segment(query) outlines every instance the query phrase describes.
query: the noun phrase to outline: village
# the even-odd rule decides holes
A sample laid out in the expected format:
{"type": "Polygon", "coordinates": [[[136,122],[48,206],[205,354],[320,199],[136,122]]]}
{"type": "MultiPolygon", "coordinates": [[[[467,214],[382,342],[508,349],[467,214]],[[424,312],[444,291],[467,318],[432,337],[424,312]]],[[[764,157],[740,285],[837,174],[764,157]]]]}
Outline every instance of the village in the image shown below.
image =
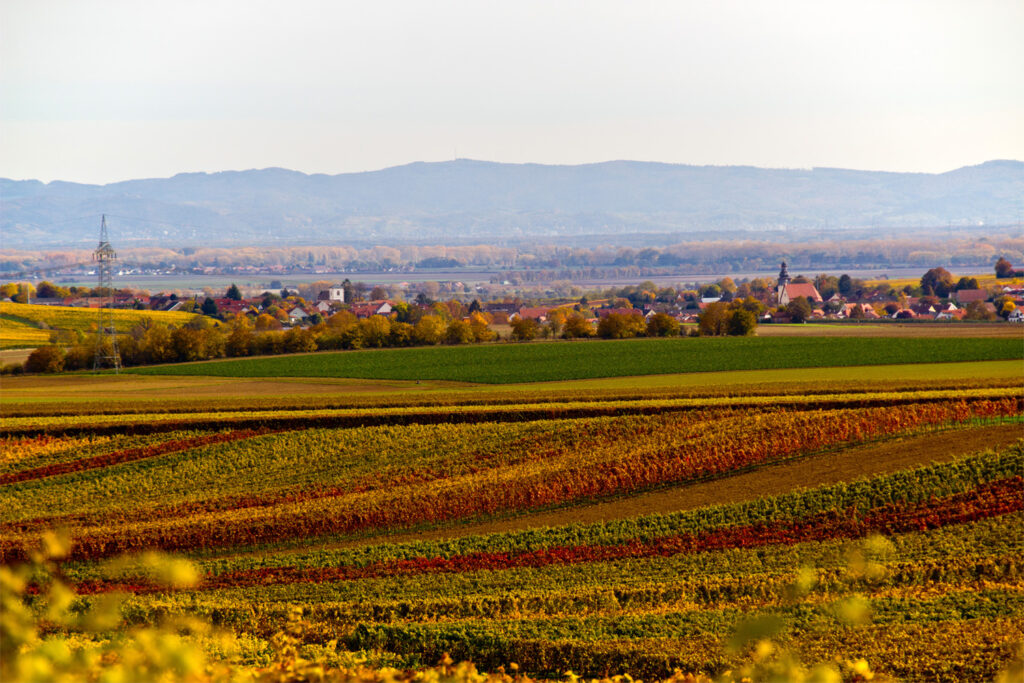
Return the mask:
{"type": "MultiPolygon", "coordinates": [[[[622,288],[581,294],[578,298],[554,297],[555,291],[540,292],[529,300],[516,295],[483,302],[461,283],[430,283],[434,288],[402,283],[405,287],[370,286],[345,281],[314,292],[307,287],[245,296],[234,284],[221,296],[161,294],[119,289],[111,297],[87,288],[63,288],[44,281],[28,292],[23,284],[11,283],[3,286],[1,301],[59,306],[193,312],[225,320],[237,316],[248,316],[258,329],[311,328],[344,311],[359,320],[378,315],[408,323],[431,313],[467,321],[476,312],[494,326],[510,325],[518,320],[532,320],[555,337],[562,333],[567,318],[580,317],[597,334],[602,320],[612,316],[640,316],[646,324],[657,314],[668,316],[681,325],[697,323],[708,306],[742,301],[760,324],[802,323],[819,321],[884,320],[952,322],[962,320],[1024,322],[1024,287],[1012,284],[979,287],[977,277],[955,278],[942,267],[925,272],[919,285],[894,288],[885,283],[870,285],[847,276],[791,277],[784,262],[774,282],[765,278],[734,282],[729,278],[687,289],[660,287],[650,282],[622,288]]],[[[1014,274],[1010,265],[997,264],[997,276],[1014,274]]]]}

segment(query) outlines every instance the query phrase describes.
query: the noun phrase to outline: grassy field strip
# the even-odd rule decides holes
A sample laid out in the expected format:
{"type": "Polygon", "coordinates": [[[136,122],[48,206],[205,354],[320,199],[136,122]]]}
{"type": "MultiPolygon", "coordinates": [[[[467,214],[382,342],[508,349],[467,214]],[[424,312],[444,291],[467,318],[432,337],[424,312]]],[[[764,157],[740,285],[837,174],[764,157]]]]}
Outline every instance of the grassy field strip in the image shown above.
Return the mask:
{"type": "Polygon", "coordinates": [[[182,376],[152,376],[75,373],[62,375],[44,375],[4,378],[4,391],[0,398],[0,403],[12,404],[35,401],[95,402],[96,392],[102,392],[106,401],[156,401],[185,396],[198,399],[253,398],[268,396],[284,399],[292,397],[349,394],[364,396],[368,393],[392,393],[427,392],[442,389],[471,388],[475,385],[434,382],[417,384],[414,380],[378,380],[358,378],[253,378],[182,376]]]}
{"type": "Polygon", "coordinates": [[[443,540],[462,537],[560,526],[568,524],[591,524],[652,514],[668,514],[717,504],[722,501],[739,502],[780,495],[794,491],[895,472],[902,469],[949,461],[966,454],[986,449],[1009,446],[1024,436],[1024,424],[1018,423],[962,428],[898,437],[868,444],[858,444],[713,480],[648,492],[613,500],[475,523],[469,523],[361,538],[335,544],[329,547],[354,547],[385,542],[390,543],[443,540]]]}
{"type": "MultiPolygon", "coordinates": [[[[786,405],[801,406],[809,402],[806,395],[749,396],[698,398],[552,402],[546,403],[487,404],[458,406],[458,415],[484,414],[487,420],[499,420],[500,414],[487,415],[496,412],[512,414],[520,412],[600,409],[604,410],[643,411],[647,409],[686,409],[707,407],[724,408],[749,405],[786,405]]],[[[168,412],[164,413],[148,413],[81,415],[50,417],[0,417],[0,430],[13,430],[49,426],[93,426],[138,423],[181,422],[183,413],[168,412]]],[[[870,392],[850,395],[838,394],[828,396],[829,401],[854,400],[860,402],[895,400],[908,401],[927,401],[949,399],[1024,397],[1024,387],[994,387],[996,388],[927,390],[911,392],[870,392]]],[[[238,419],[269,417],[273,419],[310,418],[319,419],[354,417],[380,418],[383,414],[380,408],[330,409],[311,408],[298,410],[188,412],[189,421],[194,424],[204,421],[213,422],[238,419]]],[[[438,408],[431,406],[400,406],[386,408],[386,416],[393,417],[435,416],[438,408]]]]}
{"type": "Polygon", "coordinates": [[[102,392],[105,401],[115,403],[154,403],[187,396],[192,401],[222,402],[230,398],[247,399],[273,397],[281,401],[321,396],[336,399],[350,394],[354,400],[364,400],[368,394],[399,397],[444,393],[452,396],[499,392],[515,398],[527,392],[535,396],[558,391],[598,389],[615,390],[690,388],[694,387],[849,382],[883,382],[994,379],[1003,378],[1024,383],[1024,363],[1015,360],[937,363],[757,370],[716,371],[699,373],[683,373],[544,382],[499,386],[435,381],[417,382],[413,380],[378,380],[354,378],[249,378],[225,377],[80,374],[5,378],[0,405],[55,402],[66,403],[95,403],[96,392],[102,392]]]}
{"type": "Polygon", "coordinates": [[[847,367],[836,367],[719,371],[636,376],[535,383],[515,386],[512,390],[533,391],[547,389],[610,389],[675,387],[680,386],[735,385],[804,382],[932,380],[937,379],[972,379],[985,377],[1000,378],[1016,378],[1024,383],[1024,362],[1018,360],[882,365],[847,367]]]}
{"type": "Polygon", "coordinates": [[[516,344],[500,344],[454,347],[429,347],[352,352],[332,352],[132,368],[127,371],[135,374],[255,377],[343,377],[409,380],[445,380],[497,384],[730,370],[749,370],[1024,359],[1024,346],[1019,339],[971,338],[894,338],[802,337],[749,338],[682,338],[516,344]]]}

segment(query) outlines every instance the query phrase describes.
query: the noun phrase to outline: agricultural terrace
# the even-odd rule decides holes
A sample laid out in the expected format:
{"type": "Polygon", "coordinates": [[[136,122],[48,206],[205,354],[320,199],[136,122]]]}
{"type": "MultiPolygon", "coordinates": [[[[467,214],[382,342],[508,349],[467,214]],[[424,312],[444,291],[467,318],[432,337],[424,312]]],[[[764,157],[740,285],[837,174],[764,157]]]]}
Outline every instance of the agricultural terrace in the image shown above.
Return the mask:
{"type": "MultiPolygon", "coordinates": [[[[52,330],[65,330],[87,334],[96,330],[101,309],[59,306],[20,304],[0,301],[0,348],[33,347],[48,344],[52,330]]],[[[116,331],[122,335],[141,322],[148,320],[165,324],[182,325],[198,317],[194,313],[119,309],[114,309],[112,313],[116,331]]],[[[107,316],[112,312],[104,309],[103,315],[107,316]]]]}
{"type": "Polygon", "coordinates": [[[191,375],[229,377],[338,377],[401,380],[437,380],[484,383],[536,382],[623,376],[737,370],[999,360],[1024,359],[1024,345],[1021,338],[958,338],[757,337],[753,338],[672,338],[440,347],[309,354],[228,360],[130,369],[131,373],[155,375],[191,375]]]}
{"type": "MultiPolygon", "coordinates": [[[[567,669],[586,677],[628,673],[649,680],[670,676],[675,669],[716,675],[750,661],[749,632],[807,663],[867,660],[875,674],[910,680],[989,680],[1008,664],[1023,637],[1024,399],[1018,360],[832,369],[752,370],[685,375],[473,387],[385,380],[318,379],[335,393],[255,396],[197,412],[186,387],[212,381],[250,393],[257,387],[313,386],[314,380],[155,376],[11,379],[21,403],[7,401],[0,427],[0,563],[22,563],[48,528],[67,529],[72,543],[58,570],[87,608],[125,593],[119,614],[134,625],[187,616],[233,631],[243,645],[233,661],[254,667],[272,660],[293,609],[301,608],[303,624],[289,631],[301,655],[333,666],[355,654],[371,664],[416,667],[435,664],[445,653],[492,671],[515,661],[523,674],[559,678],[567,669]],[[159,399],[159,410],[132,403],[74,403],[56,410],[57,381],[89,393],[104,386],[143,393],[150,387],[180,394],[159,399]],[[155,549],[187,557],[198,567],[197,582],[159,583],[140,551],[155,549]],[[855,372],[876,378],[869,387],[843,375],[855,372]]],[[[552,350],[601,349],[592,343],[483,347],[552,350]]],[[[224,657],[219,640],[195,636],[212,658],[224,657]]],[[[386,356],[378,351],[272,360],[386,356]]],[[[654,349],[697,349],[701,340],[680,340],[654,349]]]]}

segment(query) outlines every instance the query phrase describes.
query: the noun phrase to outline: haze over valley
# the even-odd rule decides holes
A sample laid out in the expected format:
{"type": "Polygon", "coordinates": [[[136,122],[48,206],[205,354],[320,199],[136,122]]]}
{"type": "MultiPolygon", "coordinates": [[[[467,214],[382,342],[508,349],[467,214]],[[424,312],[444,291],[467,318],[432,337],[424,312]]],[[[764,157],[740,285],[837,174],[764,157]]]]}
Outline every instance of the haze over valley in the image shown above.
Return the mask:
{"type": "Polygon", "coordinates": [[[116,242],[122,246],[292,246],[305,244],[370,246],[389,243],[509,243],[540,238],[590,244],[589,236],[603,236],[602,242],[641,245],[738,236],[749,239],[819,239],[882,238],[924,228],[959,233],[995,225],[1018,230],[1024,207],[1024,162],[991,161],[938,174],[881,172],[830,168],[772,169],[743,166],[698,166],[627,161],[580,165],[510,164],[460,159],[446,162],[416,163],[369,172],[329,175],[303,173],[279,168],[213,173],[182,173],[169,178],[139,179],[103,185],[0,179],[4,248],[25,249],[85,247],[94,242],[98,214],[110,214],[116,242]]]}

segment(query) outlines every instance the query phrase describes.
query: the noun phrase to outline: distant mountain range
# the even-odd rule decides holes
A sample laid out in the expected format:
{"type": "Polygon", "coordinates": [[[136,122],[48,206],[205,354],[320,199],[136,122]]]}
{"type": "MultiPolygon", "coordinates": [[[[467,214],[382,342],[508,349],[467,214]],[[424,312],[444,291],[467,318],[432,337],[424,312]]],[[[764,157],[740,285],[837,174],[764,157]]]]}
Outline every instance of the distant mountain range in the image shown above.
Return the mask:
{"type": "Polygon", "coordinates": [[[855,228],[872,230],[1018,223],[1024,210],[1024,161],[992,161],[939,174],[878,172],[827,168],[769,169],[740,166],[695,166],[626,161],[564,166],[458,160],[434,163],[416,163],[377,171],[329,176],[278,169],[179,174],[171,178],[134,180],[102,185],[0,179],[0,230],[5,248],[94,246],[100,213],[107,213],[114,245],[150,246],[484,242],[593,235],[692,233],[706,240],[734,231],[813,230],[829,232],[855,228]]]}

